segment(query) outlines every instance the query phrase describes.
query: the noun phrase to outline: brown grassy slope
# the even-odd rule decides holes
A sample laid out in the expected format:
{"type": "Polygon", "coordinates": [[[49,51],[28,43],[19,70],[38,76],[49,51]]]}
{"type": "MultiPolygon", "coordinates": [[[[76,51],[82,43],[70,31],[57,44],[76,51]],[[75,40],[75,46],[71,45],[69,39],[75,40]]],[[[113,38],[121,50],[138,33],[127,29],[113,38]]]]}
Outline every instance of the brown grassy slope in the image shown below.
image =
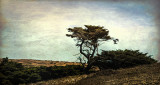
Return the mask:
{"type": "MultiPolygon", "coordinates": [[[[31,83],[27,85],[64,85],[75,84],[76,82],[89,76],[92,76],[92,74],[86,75],[88,74],[84,74],[82,75],[68,76],[66,77],[55,79],[44,81],[37,82],[35,83],[31,83]]],[[[23,84],[22,83],[22,85],[23,85],[23,84]]],[[[24,83],[24,85],[25,85],[25,84],[24,83]]]]}
{"type": "MultiPolygon", "coordinates": [[[[26,59],[9,59],[9,61],[18,62],[18,63],[22,63],[22,65],[24,65],[26,67],[31,67],[44,66],[48,66],[46,67],[52,66],[56,66],[54,65],[59,66],[73,65],[80,65],[80,63],[72,62],[58,61],[44,60],[40,60],[26,59]]],[[[1,63],[2,59],[2,57],[0,60],[1,63]]]]}
{"type": "Polygon", "coordinates": [[[104,70],[97,73],[93,76],[85,79],[83,79],[77,82],[75,85],[160,85],[160,63],[156,63],[158,64],[147,65],[139,66],[132,68],[123,69],[115,70],[104,70]]]}
{"type": "Polygon", "coordinates": [[[41,81],[36,83],[28,84],[31,85],[160,85],[160,63],[155,63],[157,64],[147,65],[139,66],[131,68],[122,69],[116,70],[106,70],[100,71],[95,74],[85,75],[87,74],[82,75],[70,76],[62,78],[45,81],[41,81]]]}

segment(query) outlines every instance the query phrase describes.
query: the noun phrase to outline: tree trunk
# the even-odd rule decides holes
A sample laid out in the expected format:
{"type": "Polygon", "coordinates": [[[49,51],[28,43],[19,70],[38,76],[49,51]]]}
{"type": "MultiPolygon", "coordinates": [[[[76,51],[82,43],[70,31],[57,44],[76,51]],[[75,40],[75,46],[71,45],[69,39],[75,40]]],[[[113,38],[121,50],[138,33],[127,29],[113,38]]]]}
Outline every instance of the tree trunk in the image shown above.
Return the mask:
{"type": "Polygon", "coordinates": [[[90,70],[92,66],[90,62],[90,61],[86,63],[88,64],[87,67],[85,69],[86,73],[89,73],[89,69],[90,70]]]}

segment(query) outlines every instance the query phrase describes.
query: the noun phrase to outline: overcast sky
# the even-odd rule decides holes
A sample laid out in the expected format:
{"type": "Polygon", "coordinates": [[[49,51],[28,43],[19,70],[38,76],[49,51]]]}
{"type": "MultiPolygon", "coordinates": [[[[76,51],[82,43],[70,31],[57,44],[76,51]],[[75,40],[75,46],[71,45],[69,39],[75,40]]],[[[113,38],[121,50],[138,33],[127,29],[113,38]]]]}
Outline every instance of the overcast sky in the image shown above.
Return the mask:
{"type": "Polygon", "coordinates": [[[37,59],[44,60],[67,61],[76,61],[78,56],[73,56],[79,52],[79,48],[75,47],[76,42],[72,39],[65,36],[68,32],[67,33],[67,28],[74,27],[84,27],[84,25],[96,25],[103,26],[110,31],[109,35],[113,37],[117,38],[121,41],[116,45],[111,41],[105,42],[99,49],[107,50],[128,49],[139,50],[142,52],[146,53],[146,52],[153,56],[156,60],[158,53],[158,44],[157,39],[158,35],[154,20],[154,16],[149,11],[153,9],[151,5],[138,2],[119,2],[97,1],[53,1],[21,0],[1,0],[1,10],[0,8],[1,16],[1,21],[2,25],[0,28],[1,41],[0,46],[0,50],[1,54],[0,57],[7,57],[17,59],[37,59]]]}

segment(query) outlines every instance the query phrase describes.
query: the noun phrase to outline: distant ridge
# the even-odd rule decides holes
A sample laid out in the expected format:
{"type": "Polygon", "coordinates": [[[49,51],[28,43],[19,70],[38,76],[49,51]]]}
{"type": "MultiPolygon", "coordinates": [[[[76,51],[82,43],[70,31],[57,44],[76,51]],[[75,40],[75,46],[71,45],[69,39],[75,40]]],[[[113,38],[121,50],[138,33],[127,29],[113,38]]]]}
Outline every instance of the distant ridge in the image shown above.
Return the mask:
{"type": "MultiPolygon", "coordinates": [[[[44,66],[48,66],[46,67],[53,66],[60,66],[73,65],[79,65],[81,64],[77,62],[73,62],[61,61],[56,61],[48,60],[44,60],[30,59],[9,59],[9,61],[17,62],[18,63],[22,63],[22,65],[24,65],[26,67],[31,67],[44,66]]],[[[2,60],[2,58],[0,58],[0,63],[2,60]]]]}

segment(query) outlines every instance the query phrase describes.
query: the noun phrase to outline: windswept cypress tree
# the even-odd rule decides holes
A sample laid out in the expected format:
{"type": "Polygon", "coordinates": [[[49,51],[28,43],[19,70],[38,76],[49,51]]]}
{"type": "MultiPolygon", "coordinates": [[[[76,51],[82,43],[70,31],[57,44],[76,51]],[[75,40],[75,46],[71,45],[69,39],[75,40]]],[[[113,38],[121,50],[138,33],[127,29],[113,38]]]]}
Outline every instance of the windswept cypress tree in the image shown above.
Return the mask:
{"type": "MultiPolygon", "coordinates": [[[[89,25],[85,25],[85,28],[80,27],[68,28],[68,32],[71,32],[71,34],[67,34],[65,35],[72,38],[76,38],[77,41],[76,46],[77,46],[81,49],[79,49],[81,54],[87,59],[87,66],[86,70],[89,70],[92,66],[92,64],[95,60],[94,59],[96,51],[97,49],[97,53],[98,55],[98,50],[99,42],[111,40],[115,41],[114,42],[114,44],[117,44],[118,39],[115,39],[109,36],[109,30],[104,28],[103,26],[97,26],[89,25]]],[[[79,59],[81,63],[83,59],[80,56],[79,59]]],[[[82,64],[84,65],[83,62],[82,64]]]]}

